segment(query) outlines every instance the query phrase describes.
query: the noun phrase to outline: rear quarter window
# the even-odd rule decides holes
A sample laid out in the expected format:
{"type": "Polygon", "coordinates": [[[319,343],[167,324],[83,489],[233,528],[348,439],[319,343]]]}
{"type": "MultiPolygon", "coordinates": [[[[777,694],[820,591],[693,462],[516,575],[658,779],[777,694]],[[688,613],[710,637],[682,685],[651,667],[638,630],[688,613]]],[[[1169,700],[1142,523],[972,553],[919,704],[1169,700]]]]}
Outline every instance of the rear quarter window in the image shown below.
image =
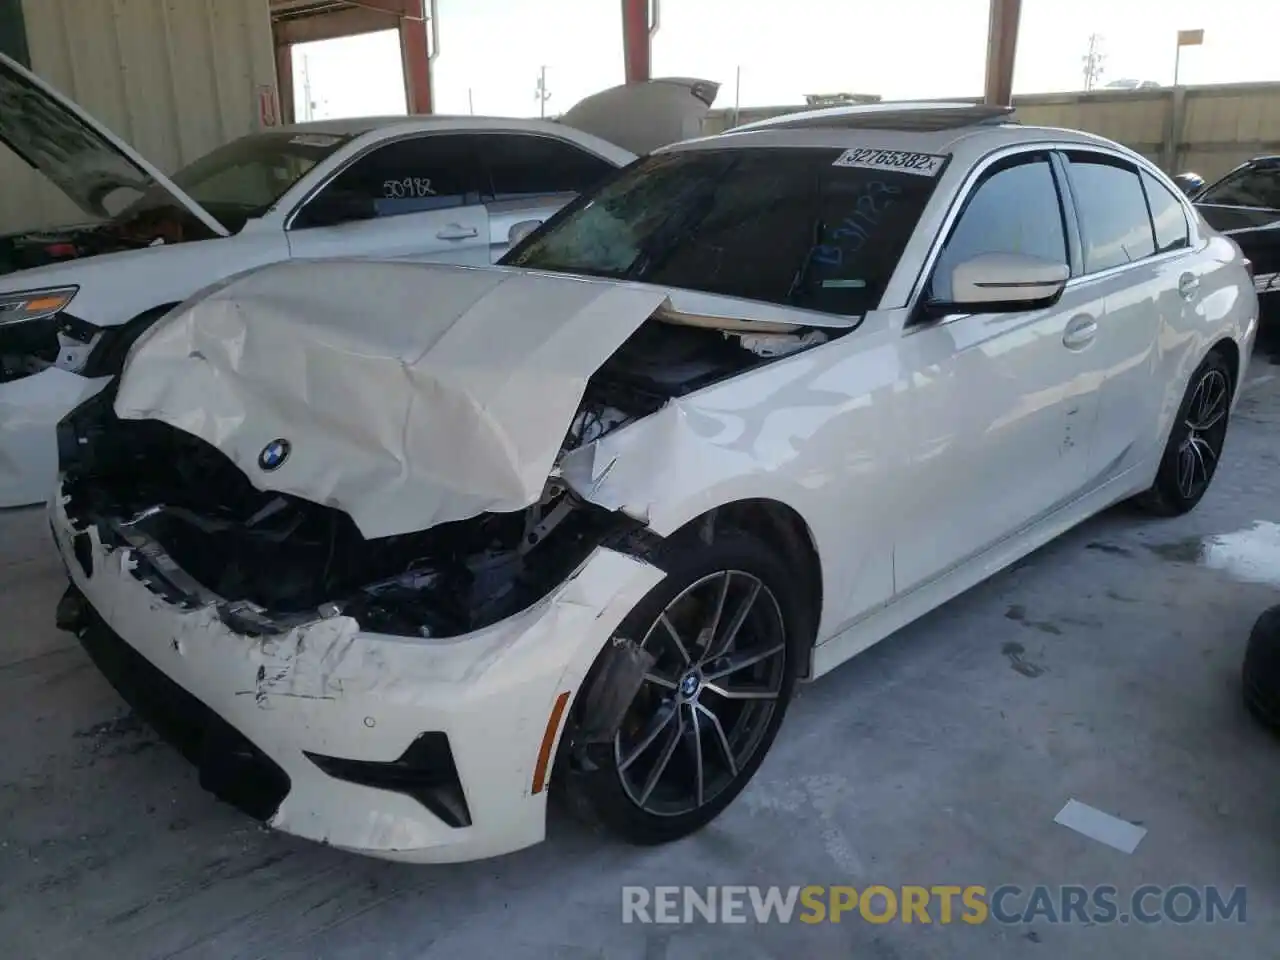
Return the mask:
{"type": "Polygon", "coordinates": [[[1172,193],[1151,175],[1143,171],[1141,175],[1151,214],[1155,232],[1156,252],[1161,253],[1183,248],[1189,246],[1189,229],[1185,213],[1181,203],[1172,193]]]}

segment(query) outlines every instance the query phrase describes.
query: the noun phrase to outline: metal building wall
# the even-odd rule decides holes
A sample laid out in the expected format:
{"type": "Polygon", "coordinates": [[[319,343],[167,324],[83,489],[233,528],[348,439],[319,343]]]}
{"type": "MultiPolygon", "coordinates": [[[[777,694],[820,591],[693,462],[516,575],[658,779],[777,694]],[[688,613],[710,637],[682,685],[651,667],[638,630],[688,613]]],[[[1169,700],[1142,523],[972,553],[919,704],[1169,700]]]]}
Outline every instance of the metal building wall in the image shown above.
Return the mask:
{"type": "MultiPolygon", "coordinates": [[[[1265,154],[1280,154],[1280,83],[1271,82],[1138,90],[1043,94],[1014,97],[1017,119],[1024,124],[1077,129],[1099,134],[1129,146],[1172,173],[1193,170],[1212,181],[1249,158],[1265,154]]],[[[738,120],[743,123],[805,110],[805,106],[744,107],[738,120]]],[[[733,109],[712,110],[704,124],[705,134],[719,133],[735,124],[733,109]]]]}
{"type": "MultiPolygon", "coordinates": [[[[265,112],[278,117],[274,54],[268,0],[22,0],[33,71],[75,101],[164,170],[171,171],[227,141],[260,128],[265,112]]],[[[0,146],[0,231],[65,222],[77,214],[41,179],[0,146]]]]}

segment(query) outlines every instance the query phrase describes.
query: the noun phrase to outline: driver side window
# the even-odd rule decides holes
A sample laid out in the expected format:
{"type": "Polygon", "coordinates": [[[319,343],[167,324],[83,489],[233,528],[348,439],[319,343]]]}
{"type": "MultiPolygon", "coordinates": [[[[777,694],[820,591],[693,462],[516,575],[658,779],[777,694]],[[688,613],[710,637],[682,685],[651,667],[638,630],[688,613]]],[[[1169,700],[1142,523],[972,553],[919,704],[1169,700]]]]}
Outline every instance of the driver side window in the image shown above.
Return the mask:
{"type": "Polygon", "coordinates": [[[377,148],[352,162],[315,196],[300,213],[295,228],[320,225],[329,226],[342,221],[341,211],[362,209],[365,217],[378,219],[481,203],[480,182],[470,137],[442,135],[430,135],[396,141],[377,148]]]}
{"type": "Polygon", "coordinates": [[[958,264],[983,253],[1022,253],[1057,263],[1068,263],[1067,243],[1060,200],[1050,162],[1046,156],[1036,155],[1030,158],[1018,158],[988,174],[971,193],[938,258],[929,289],[929,299],[944,302],[951,299],[952,270],[958,264]]]}

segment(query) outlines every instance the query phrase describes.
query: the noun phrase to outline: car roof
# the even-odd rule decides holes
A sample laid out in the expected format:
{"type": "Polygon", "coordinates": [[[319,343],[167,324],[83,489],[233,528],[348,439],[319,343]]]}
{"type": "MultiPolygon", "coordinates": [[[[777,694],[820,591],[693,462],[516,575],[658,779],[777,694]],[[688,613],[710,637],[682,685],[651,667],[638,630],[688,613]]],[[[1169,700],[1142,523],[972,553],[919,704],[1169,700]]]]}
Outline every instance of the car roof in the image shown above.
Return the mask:
{"type": "Polygon", "coordinates": [[[956,156],[958,161],[971,161],[1001,147],[1047,142],[1099,146],[1136,156],[1131,149],[1103,137],[1081,131],[1019,124],[1012,108],[969,103],[914,102],[906,103],[857,105],[796,113],[737,127],[716,135],[689,141],[663,149],[673,151],[749,147],[817,147],[840,148],[864,147],[956,156]]]}
{"type": "Polygon", "coordinates": [[[888,129],[910,131],[937,131],[1007,121],[1014,108],[1008,106],[942,101],[936,102],[881,103],[836,106],[780,115],[733,128],[735,132],[757,129],[771,129],[805,127],[830,127],[848,129],[888,129]]]}

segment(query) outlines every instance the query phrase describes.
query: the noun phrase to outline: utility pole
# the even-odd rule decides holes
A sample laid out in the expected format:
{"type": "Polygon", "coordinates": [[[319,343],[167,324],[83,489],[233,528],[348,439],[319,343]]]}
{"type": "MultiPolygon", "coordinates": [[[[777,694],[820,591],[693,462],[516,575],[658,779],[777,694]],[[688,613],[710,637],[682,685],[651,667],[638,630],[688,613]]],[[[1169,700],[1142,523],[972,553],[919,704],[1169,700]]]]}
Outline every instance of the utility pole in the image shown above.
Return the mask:
{"type": "Polygon", "coordinates": [[[473,89],[469,87],[468,89],[468,93],[469,111],[472,116],[475,112],[474,108],[473,89]]]}
{"type": "Polygon", "coordinates": [[[546,83],[546,75],[547,67],[544,65],[540,67],[539,76],[535,91],[535,97],[539,102],[540,117],[545,118],[545,109],[547,101],[551,98],[551,93],[547,90],[546,83]]]}
{"type": "Polygon", "coordinates": [[[310,79],[309,64],[309,58],[304,51],[302,59],[304,110],[304,120],[309,121],[313,120],[316,105],[312,98],[312,91],[310,79]]]}
{"type": "Polygon", "coordinates": [[[739,65],[736,69],[734,110],[733,117],[733,127],[739,126],[740,121],[740,99],[741,77],[741,66],[739,65]]]}
{"type": "Polygon", "coordinates": [[[1092,33],[1089,38],[1088,52],[1082,59],[1085,91],[1091,91],[1104,72],[1104,66],[1106,55],[1102,50],[1103,36],[1097,33],[1092,33]]]}

